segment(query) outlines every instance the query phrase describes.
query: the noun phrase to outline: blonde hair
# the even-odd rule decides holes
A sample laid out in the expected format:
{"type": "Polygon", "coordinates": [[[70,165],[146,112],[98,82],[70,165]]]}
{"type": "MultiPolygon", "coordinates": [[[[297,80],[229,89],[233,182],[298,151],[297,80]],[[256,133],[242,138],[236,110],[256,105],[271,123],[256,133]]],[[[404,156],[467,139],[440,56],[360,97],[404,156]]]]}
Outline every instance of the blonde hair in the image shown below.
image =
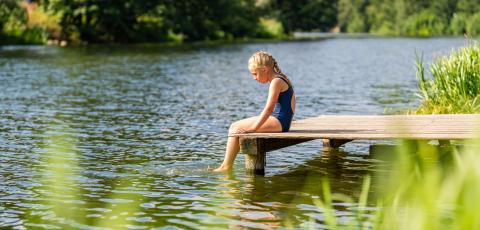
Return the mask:
{"type": "Polygon", "coordinates": [[[268,67],[273,69],[275,73],[279,74],[285,77],[287,77],[281,70],[279,67],[277,62],[273,56],[267,52],[263,51],[256,51],[249,59],[248,64],[249,68],[254,68],[254,69],[262,67],[268,67]]]}

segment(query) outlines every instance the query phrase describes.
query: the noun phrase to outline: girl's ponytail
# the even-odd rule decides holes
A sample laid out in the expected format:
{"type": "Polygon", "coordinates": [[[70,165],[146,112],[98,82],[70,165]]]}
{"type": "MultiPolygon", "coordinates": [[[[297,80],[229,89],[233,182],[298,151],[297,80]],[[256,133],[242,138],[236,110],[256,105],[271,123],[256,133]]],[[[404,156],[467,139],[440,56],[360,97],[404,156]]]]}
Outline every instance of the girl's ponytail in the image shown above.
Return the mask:
{"type": "Polygon", "coordinates": [[[287,77],[281,70],[278,65],[277,61],[270,55],[270,56],[273,60],[273,70],[278,74],[282,75],[283,77],[287,77]]]}

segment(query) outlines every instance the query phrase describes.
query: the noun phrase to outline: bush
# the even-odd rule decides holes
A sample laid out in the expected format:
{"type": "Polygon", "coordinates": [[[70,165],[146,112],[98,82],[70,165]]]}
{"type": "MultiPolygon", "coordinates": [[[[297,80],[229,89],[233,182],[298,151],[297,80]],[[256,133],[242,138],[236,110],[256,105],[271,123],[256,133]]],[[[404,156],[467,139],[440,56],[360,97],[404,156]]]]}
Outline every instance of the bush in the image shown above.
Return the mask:
{"type": "Polygon", "coordinates": [[[0,42],[14,44],[45,44],[48,38],[59,39],[61,32],[61,28],[59,24],[61,15],[52,13],[53,11],[45,7],[31,7],[30,15],[27,15],[26,7],[29,5],[24,1],[20,6],[17,1],[9,0],[4,2],[0,2],[0,42]]]}
{"type": "Polygon", "coordinates": [[[468,21],[467,26],[467,34],[471,36],[479,36],[480,34],[480,13],[475,13],[477,14],[472,15],[468,21]]]}
{"type": "Polygon", "coordinates": [[[466,33],[468,31],[466,30],[467,24],[467,15],[463,14],[464,13],[460,13],[458,14],[454,14],[454,15],[451,20],[450,25],[450,29],[449,27],[450,32],[454,35],[462,35],[466,33]]]}
{"type": "Polygon", "coordinates": [[[444,34],[445,30],[445,22],[433,12],[430,10],[424,10],[419,13],[410,16],[405,23],[405,34],[408,36],[417,36],[424,37],[431,36],[440,35],[444,34]]]}
{"type": "Polygon", "coordinates": [[[280,38],[284,36],[284,29],[282,25],[279,21],[275,19],[265,18],[260,18],[258,28],[259,26],[259,32],[256,34],[260,37],[265,38],[280,38]]]}

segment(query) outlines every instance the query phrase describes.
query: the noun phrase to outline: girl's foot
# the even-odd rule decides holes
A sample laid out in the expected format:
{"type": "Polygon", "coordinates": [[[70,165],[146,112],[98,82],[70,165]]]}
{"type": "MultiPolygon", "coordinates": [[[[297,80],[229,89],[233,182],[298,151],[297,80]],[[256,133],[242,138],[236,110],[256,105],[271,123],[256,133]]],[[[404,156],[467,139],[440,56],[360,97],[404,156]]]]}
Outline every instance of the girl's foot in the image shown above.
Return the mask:
{"type": "Polygon", "coordinates": [[[226,172],[231,170],[232,169],[231,167],[227,167],[222,165],[223,166],[221,166],[216,169],[210,170],[213,172],[226,172]]]}

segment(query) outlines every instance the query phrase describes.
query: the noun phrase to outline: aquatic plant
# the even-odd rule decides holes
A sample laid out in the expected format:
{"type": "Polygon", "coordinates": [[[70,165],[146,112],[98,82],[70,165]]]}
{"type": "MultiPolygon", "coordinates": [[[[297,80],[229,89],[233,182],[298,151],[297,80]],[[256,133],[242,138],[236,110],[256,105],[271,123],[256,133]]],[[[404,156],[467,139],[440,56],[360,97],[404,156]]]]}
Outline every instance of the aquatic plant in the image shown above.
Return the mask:
{"type": "Polygon", "coordinates": [[[434,63],[430,65],[430,71],[433,77],[432,79],[427,78],[425,69],[422,57],[417,57],[417,74],[418,84],[422,101],[421,105],[416,111],[416,113],[423,114],[463,113],[476,113],[480,112],[480,46],[477,42],[462,48],[457,51],[453,51],[449,57],[444,56],[437,59],[434,63]]]}

